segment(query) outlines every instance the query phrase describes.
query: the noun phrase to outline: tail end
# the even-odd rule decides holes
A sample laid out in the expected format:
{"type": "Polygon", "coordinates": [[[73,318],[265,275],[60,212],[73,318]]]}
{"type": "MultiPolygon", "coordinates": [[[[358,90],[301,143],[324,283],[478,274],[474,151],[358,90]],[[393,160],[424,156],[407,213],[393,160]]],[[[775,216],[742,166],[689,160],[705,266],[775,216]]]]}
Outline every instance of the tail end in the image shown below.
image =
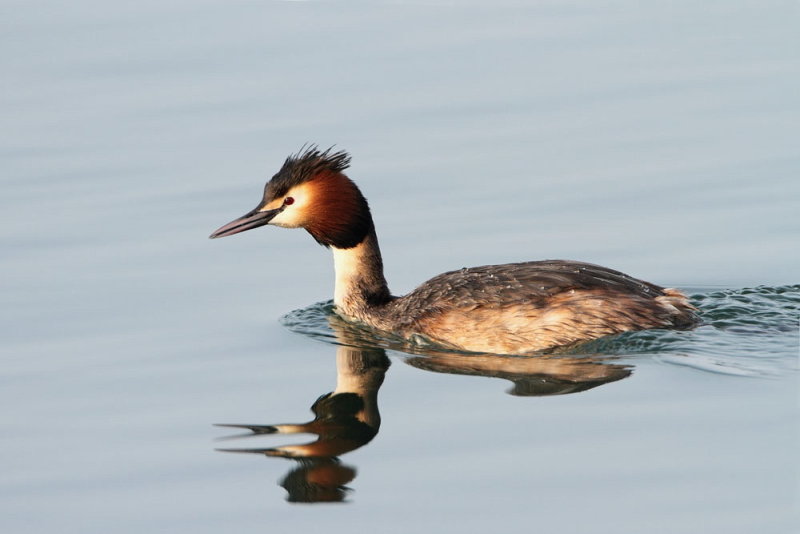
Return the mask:
{"type": "Polygon", "coordinates": [[[660,296],[655,299],[661,306],[667,310],[672,327],[678,329],[690,329],[695,327],[702,322],[698,314],[698,309],[691,304],[687,296],[679,290],[672,288],[664,288],[664,295],[660,296]]]}

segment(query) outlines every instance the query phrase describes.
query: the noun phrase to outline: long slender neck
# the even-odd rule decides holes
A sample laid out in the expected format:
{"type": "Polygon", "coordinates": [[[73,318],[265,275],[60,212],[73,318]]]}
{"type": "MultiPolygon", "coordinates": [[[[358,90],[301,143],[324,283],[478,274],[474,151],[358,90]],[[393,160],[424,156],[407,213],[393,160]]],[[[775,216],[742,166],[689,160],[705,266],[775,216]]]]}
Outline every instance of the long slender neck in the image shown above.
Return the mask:
{"type": "Polygon", "coordinates": [[[365,311],[372,306],[384,304],[392,298],[384,277],[382,259],[374,227],[372,225],[366,237],[356,246],[348,248],[339,248],[331,246],[334,258],[335,280],[334,303],[342,314],[363,319],[365,311]]]}

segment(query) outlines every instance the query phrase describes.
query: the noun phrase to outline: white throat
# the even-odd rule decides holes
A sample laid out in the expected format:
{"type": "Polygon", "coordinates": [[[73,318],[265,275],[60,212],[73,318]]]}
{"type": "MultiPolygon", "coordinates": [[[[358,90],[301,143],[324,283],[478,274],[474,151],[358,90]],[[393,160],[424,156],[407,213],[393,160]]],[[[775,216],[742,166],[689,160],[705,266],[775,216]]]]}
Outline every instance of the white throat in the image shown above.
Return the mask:
{"type": "Polygon", "coordinates": [[[334,258],[335,278],[334,303],[341,314],[361,320],[370,324],[371,307],[388,302],[391,298],[383,273],[383,268],[375,231],[371,231],[362,242],[351,248],[339,248],[331,246],[334,258]]]}
{"type": "Polygon", "coordinates": [[[346,249],[331,247],[333,253],[335,274],[334,303],[337,307],[347,309],[346,303],[353,287],[359,277],[362,266],[363,247],[363,243],[354,247],[346,249]]]}

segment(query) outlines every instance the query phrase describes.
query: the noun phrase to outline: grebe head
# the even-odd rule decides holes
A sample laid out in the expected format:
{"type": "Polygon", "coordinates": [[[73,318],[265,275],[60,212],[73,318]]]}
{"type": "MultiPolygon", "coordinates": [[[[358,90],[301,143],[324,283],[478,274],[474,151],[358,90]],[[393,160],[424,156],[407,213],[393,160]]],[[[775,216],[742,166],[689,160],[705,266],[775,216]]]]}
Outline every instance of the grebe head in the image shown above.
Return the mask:
{"type": "Polygon", "coordinates": [[[372,228],[372,220],[367,202],[357,187],[343,172],[349,167],[350,157],[345,151],[333,152],[329,149],[321,152],[315,145],[287,158],[282,167],[265,186],[262,200],[255,209],[223,226],[211,234],[210,238],[223,237],[268,224],[289,228],[305,228],[321,245],[339,248],[351,248],[362,242],[372,228]]]}

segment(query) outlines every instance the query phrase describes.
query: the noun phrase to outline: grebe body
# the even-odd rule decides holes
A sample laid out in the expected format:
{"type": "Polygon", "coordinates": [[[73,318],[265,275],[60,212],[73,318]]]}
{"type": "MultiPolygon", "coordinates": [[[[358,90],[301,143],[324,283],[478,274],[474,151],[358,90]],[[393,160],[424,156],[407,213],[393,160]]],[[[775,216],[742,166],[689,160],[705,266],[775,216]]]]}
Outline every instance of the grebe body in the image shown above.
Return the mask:
{"type": "Polygon", "coordinates": [[[520,354],[546,350],[628,331],[656,328],[687,329],[700,322],[687,298],[679,291],[658,286],[601,266],[574,261],[550,260],[466,268],[441,274],[424,283],[408,294],[400,297],[391,295],[384,277],[382,260],[373,222],[367,201],[358,188],[343,172],[349,166],[350,156],[344,152],[321,151],[312,146],[287,159],[278,173],[266,184],[262,200],[254,210],[216,230],[210,238],[223,237],[268,224],[292,228],[305,228],[315,240],[333,251],[335,272],[334,302],[337,313],[375,328],[411,339],[420,336],[443,346],[466,351],[508,354],[520,354]]]}

